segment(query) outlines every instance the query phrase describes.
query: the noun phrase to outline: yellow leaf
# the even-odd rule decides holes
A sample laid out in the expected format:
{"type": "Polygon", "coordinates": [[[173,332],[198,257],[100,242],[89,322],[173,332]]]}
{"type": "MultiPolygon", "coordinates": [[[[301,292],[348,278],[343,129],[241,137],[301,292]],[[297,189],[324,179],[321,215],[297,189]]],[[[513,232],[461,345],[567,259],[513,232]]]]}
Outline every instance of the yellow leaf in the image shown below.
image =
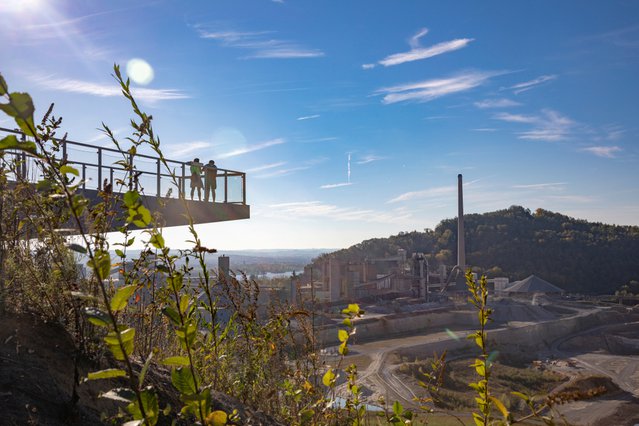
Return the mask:
{"type": "Polygon", "coordinates": [[[502,414],[504,418],[508,418],[509,414],[509,412],[504,405],[500,400],[490,395],[490,399],[502,414]]]}
{"type": "Polygon", "coordinates": [[[227,424],[228,417],[225,411],[217,410],[210,413],[205,420],[207,426],[223,426],[227,424]]]}

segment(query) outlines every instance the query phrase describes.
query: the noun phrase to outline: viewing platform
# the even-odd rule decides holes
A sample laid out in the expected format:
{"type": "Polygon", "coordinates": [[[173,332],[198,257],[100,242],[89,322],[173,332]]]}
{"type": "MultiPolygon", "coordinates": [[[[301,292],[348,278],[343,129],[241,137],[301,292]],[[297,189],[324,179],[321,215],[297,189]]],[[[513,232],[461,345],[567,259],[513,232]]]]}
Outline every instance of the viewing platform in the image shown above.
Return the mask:
{"type": "MultiPolygon", "coordinates": [[[[197,201],[197,190],[192,201],[190,197],[190,162],[171,160],[165,158],[169,171],[158,156],[137,153],[133,154],[110,147],[65,140],[58,155],[66,159],[66,164],[77,169],[81,183],[78,191],[92,201],[98,202],[100,192],[107,188],[117,197],[121,198],[125,192],[134,189],[140,193],[143,205],[153,213],[158,211],[163,218],[159,226],[169,227],[189,224],[187,213],[191,216],[194,224],[210,223],[250,218],[250,207],[246,202],[246,173],[237,171],[218,168],[216,180],[215,201],[197,201]],[[116,162],[126,159],[133,167],[133,179],[127,178],[127,170],[116,162]]],[[[5,167],[7,163],[7,155],[19,160],[17,173],[9,173],[8,180],[14,182],[19,179],[24,179],[34,184],[42,179],[41,171],[36,164],[37,158],[24,151],[6,150],[4,158],[0,157],[0,167],[5,167]]],[[[24,141],[28,140],[26,135],[19,131],[0,127],[0,140],[7,134],[14,134],[24,141]]],[[[204,200],[204,186],[201,196],[204,200]]],[[[114,227],[121,225],[115,222],[114,227]]]]}

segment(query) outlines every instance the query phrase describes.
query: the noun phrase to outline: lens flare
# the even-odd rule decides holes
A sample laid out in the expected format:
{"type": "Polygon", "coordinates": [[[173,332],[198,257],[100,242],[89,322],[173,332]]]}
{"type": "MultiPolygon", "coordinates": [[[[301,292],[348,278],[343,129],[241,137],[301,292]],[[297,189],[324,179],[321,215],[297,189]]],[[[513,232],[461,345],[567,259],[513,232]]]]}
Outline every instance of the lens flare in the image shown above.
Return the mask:
{"type": "Polygon", "coordinates": [[[153,80],[154,76],[154,71],[150,64],[144,60],[137,58],[133,58],[127,62],[126,68],[126,72],[130,79],[135,83],[141,85],[147,85],[153,80]]]}

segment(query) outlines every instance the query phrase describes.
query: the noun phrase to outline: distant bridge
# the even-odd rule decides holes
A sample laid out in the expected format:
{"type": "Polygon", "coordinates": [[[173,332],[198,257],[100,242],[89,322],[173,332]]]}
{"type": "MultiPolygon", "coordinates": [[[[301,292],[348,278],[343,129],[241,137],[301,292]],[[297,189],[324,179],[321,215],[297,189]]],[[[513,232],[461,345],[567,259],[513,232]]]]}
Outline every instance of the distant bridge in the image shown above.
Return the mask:
{"type": "MultiPolygon", "coordinates": [[[[246,174],[242,172],[218,168],[216,181],[217,185],[215,202],[190,200],[190,186],[186,184],[190,179],[189,163],[165,159],[176,179],[176,183],[157,156],[138,153],[133,155],[115,148],[65,140],[61,147],[61,154],[68,164],[78,169],[82,183],[79,191],[90,200],[97,202],[105,184],[118,196],[131,189],[139,191],[143,204],[152,212],[161,212],[163,223],[159,224],[168,227],[189,224],[186,214],[185,202],[194,223],[208,223],[244,219],[250,218],[250,206],[246,204],[246,174]],[[133,166],[134,177],[132,187],[122,185],[117,182],[127,182],[127,170],[115,162],[127,158],[133,166]]],[[[43,177],[38,174],[35,157],[26,152],[7,150],[5,154],[19,160],[18,176],[11,174],[7,177],[11,181],[22,179],[35,183],[43,177]]],[[[24,141],[28,138],[23,132],[0,127],[0,139],[6,134],[14,134],[24,141]]],[[[0,157],[0,167],[5,167],[7,159],[0,157]]]]}

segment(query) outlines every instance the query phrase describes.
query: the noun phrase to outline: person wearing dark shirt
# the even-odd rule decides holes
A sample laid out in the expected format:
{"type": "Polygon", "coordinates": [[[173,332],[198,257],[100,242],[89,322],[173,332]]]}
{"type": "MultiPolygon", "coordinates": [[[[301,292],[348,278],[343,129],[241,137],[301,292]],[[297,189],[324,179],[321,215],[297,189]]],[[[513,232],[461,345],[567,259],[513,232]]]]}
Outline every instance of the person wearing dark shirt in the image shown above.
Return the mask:
{"type": "Polygon", "coordinates": [[[210,191],[212,195],[212,202],[215,202],[215,194],[217,183],[216,184],[217,172],[218,169],[213,160],[210,160],[204,168],[205,172],[205,194],[204,198],[207,203],[209,196],[210,191]]]}
{"type": "Polygon", "coordinates": [[[202,173],[202,169],[203,165],[199,162],[199,158],[195,158],[191,163],[190,166],[191,180],[190,184],[191,190],[191,200],[193,200],[194,194],[195,189],[197,189],[198,196],[198,200],[201,201],[201,190],[203,186],[201,177],[202,173]]]}

